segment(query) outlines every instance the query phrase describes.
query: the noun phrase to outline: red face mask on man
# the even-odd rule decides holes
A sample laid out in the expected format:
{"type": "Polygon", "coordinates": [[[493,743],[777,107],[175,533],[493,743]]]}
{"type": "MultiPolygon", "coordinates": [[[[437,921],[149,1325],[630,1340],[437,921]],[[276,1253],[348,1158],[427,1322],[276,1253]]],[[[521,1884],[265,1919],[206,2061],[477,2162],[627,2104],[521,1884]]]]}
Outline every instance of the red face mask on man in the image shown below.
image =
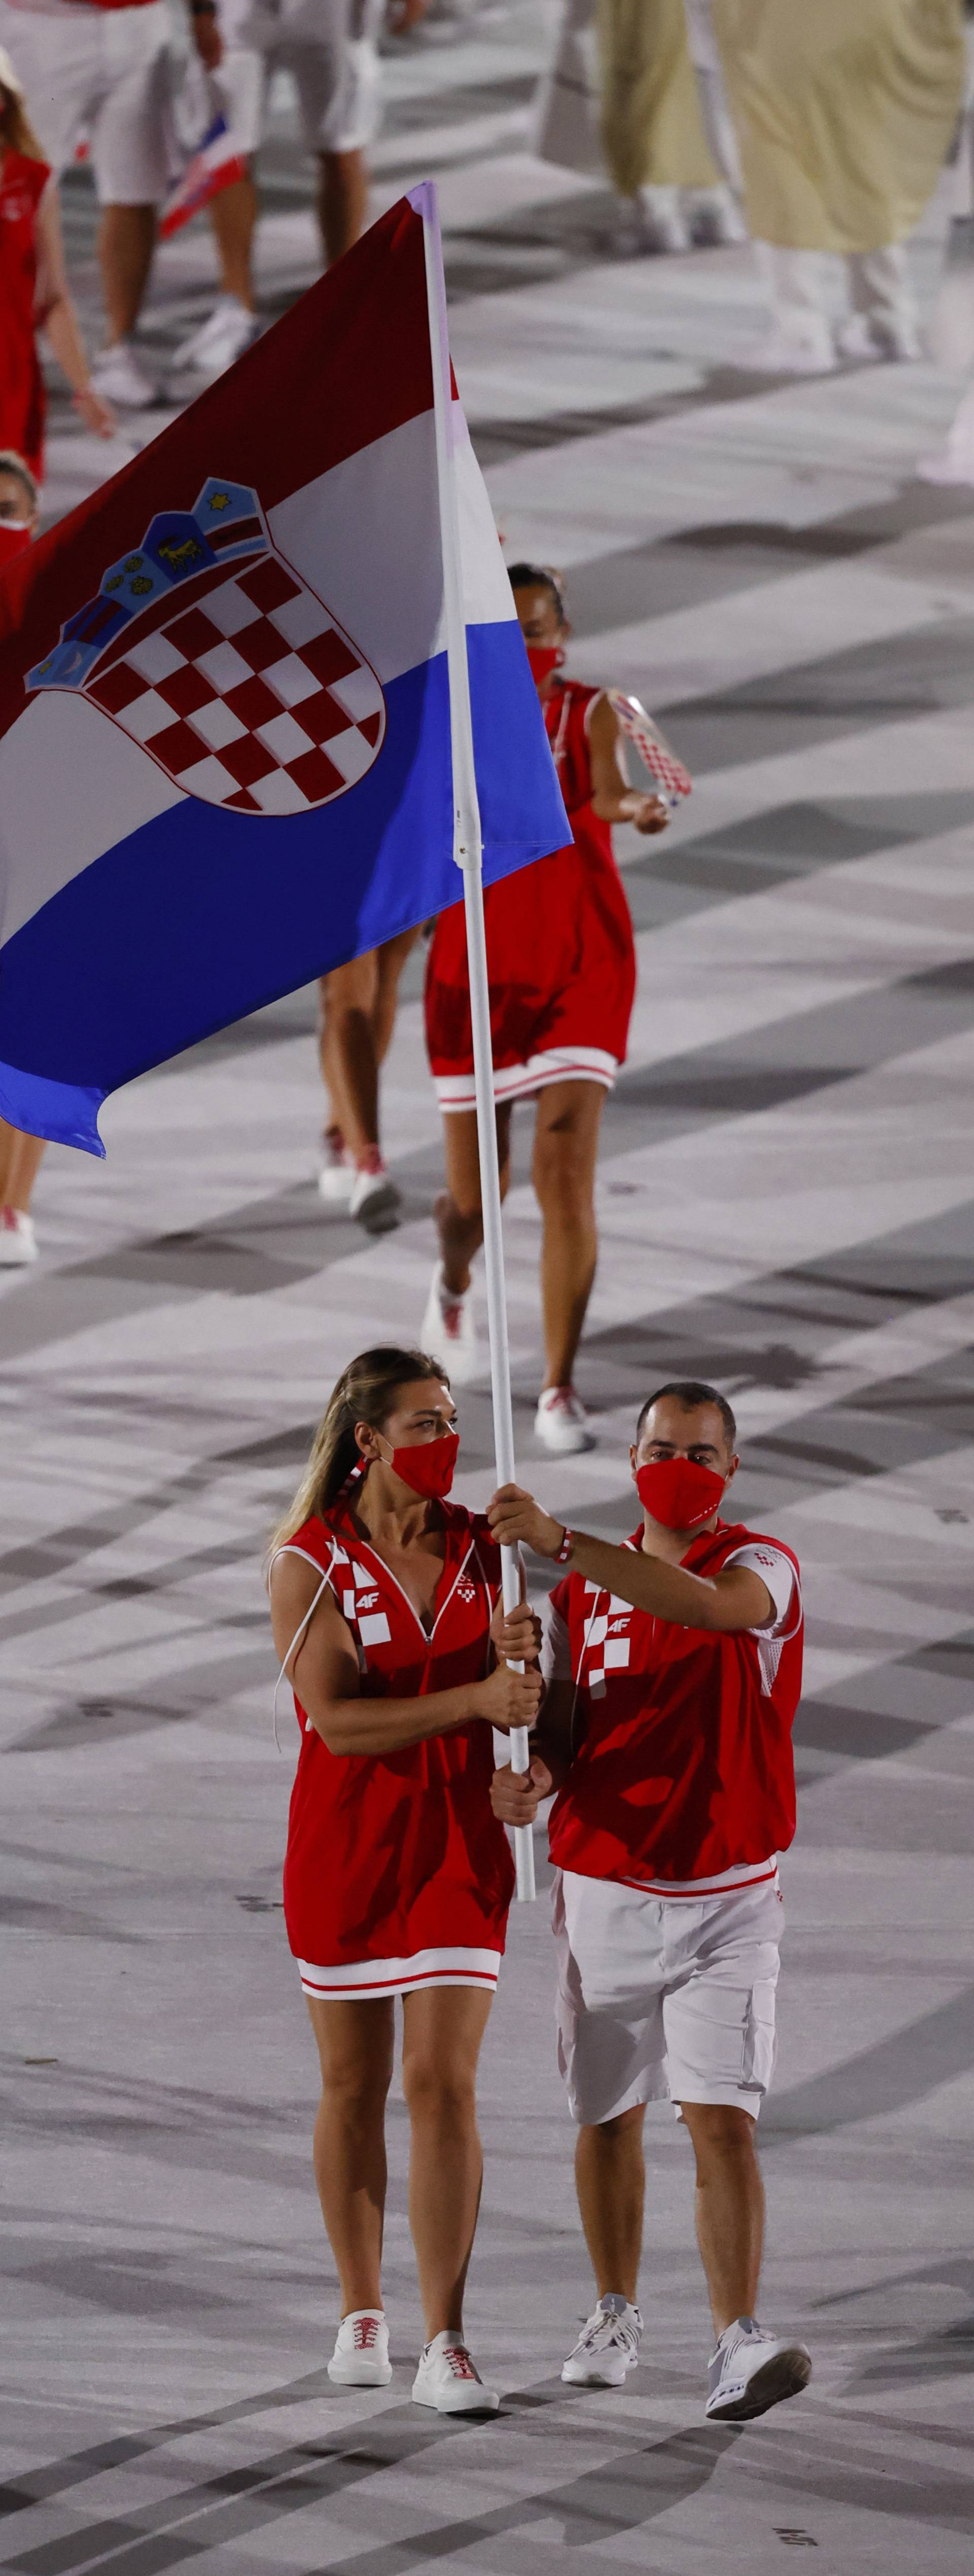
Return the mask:
{"type": "Polygon", "coordinates": [[[640,1500],[652,1519],[661,1526],[674,1531],[692,1530],[703,1524],[719,1509],[727,1480],[712,1470],[690,1459],[677,1457],[650,1461],[635,1469],[635,1481],[640,1500]]]}
{"type": "Polygon", "coordinates": [[[424,1499],[443,1499],[450,1492],[460,1443],[458,1433],[449,1431],[431,1441],[393,1448],[390,1459],[382,1461],[414,1492],[424,1499]]]}

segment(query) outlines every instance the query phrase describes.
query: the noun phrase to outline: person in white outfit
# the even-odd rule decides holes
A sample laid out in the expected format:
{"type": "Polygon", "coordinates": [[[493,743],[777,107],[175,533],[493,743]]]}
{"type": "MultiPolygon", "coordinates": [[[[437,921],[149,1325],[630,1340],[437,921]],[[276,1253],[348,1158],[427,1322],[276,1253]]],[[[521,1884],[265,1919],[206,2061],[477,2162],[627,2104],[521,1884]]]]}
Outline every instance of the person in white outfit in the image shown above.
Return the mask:
{"type": "Polygon", "coordinates": [[[92,367],[93,385],[105,402],[138,408],[153,402],[156,391],[132,345],[150,271],[156,232],[156,209],[166,190],[165,110],[170,21],[164,0],[0,0],[0,38],[31,101],[31,114],[45,157],[58,177],[72,160],[81,132],[87,132],[100,209],[98,251],[107,324],[107,345],[92,367]]]}
{"type": "MultiPolygon", "coordinates": [[[[286,69],[295,83],[302,141],[317,163],[317,213],[325,267],[330,265],[359,238],[368,218],[368,149],[378,129],[381,107],[378,43],[387,0],[190,0],[196,41],[228,127],[249,166],[259,147],[266,93],[275,70],[286,69]]],[[[211,381],[237,358],[257,333],[251,252],[259,202],[251,168],[245,176],[212,198],[209,209],[220,259],[222,291],[210,316],[176,349],[174,367],[191,368],[211,381]]],[[[414,17],[420,0],[409,0],[414,17]]]]}

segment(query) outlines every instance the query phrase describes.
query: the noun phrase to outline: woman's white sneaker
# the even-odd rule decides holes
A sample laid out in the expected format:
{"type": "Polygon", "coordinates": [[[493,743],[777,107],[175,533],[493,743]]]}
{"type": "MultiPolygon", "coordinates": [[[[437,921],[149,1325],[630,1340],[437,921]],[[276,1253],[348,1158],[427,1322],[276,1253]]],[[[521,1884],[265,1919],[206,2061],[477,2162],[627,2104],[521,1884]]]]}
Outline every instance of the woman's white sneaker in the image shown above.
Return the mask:
{"type": "Polygon", "coordinates": [[[340,1129],[332,1126],[324,1130],[322,1141],[322,1161],[318,1177],[318,1190],[323,1201],[328,1205],[347,1207],[355,1187],[356,1177],[355,1163],[346,1146],[340,1129]]]}
{"type": "Polygon", "coordinates": [[[549,1451],[563,1455],[592,1450],[596,1445],[595,1437],[588,1425],[588,1418],[584,1407],[572,1386],[545,1389],[539,1398],[535,1421],[535,1436],[549,1451]]]}
{"type": "Polygon", "coordinates": [[[389,2385],[392,2375],[389,2351],[388,2325],[382,2310],[351,2311],[341,2320],[333,2354],[327,2366],[329,2378],[337,2385],[372,2387],[389,2385]]]}
{"type": "Polygon", "coordinates": [[[484,1363],[477,1339],[473,1311],[473,1288],[459,1294],[449,1291],[444,1284],[443,1264],[439,1262],[435,1268],[421,1328],[421,1348],[443,1361],[454,1384],[464,1385],[481,1373],[484,1363]]]}
{"type": "Polygon", "coordinates": [[[425,2346],[420,2356],[412,2391],[413,2400],[445,2414],[494,2413],[499,2407],[499,2393],[483,2383],[466,2346],[454,2333],[444,2329],[425,2346]]]}
{"type": "Polygon", "coordinates": [[[34,1263],[39,1257],[34,1223],[29,1213],[5,1204],[0,1209],[0,1266],[24,1266],[34,1263]]]}
{"type": "Polygon", "coordinates": [[[637,2366],[643,2322],[640,2311],[617,2294],[608,2294],[588,2319],[574,2348],[562,2367],[561,2379],[569,2384],[599,2386],[621,2386],[629,2372],[637,2366]]]}
{"type": "Polygon", "coordinates": [[[804,2390],[812,2370],[810,2354],[802,2344],[768,2334],[751,2317],[741,2316],[724,2330],[709,2364],[706,2417],[718,2421],[739,2421],[758,2416],[779,2402],[804,2390]]]}

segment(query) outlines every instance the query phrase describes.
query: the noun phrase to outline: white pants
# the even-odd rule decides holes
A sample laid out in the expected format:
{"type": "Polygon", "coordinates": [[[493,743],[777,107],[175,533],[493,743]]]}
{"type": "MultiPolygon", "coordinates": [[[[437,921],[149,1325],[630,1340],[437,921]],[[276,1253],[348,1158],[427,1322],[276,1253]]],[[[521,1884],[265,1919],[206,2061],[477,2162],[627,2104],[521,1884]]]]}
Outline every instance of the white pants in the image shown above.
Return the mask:
{"type": "Polygon", "coordinates": [[[775,2055],[775,1999],[783,1909],[777,1874],[761,1883],[702,1899],[651,1897],[638,1889],[565,1871],[556,1873],[552,1916],[560,1971],[556,2010],[559,2062],[576,2122],[597,2126],[650,2099],[735,2105],[755,2117],[770,2083],[775,2055]]]}
{"type": "Polygon", "coordinates": [[[281,0],[281,6],[253,6],[253,0],[223,0],[220,14],[228,49],[215,81],[229,126],[245,152],[257,151],[266,86],[275,69],[286,69],[295,82],[303,144],[309,153],[342,152],[367,148],[376,137],[381,119],[381,70],[377,40],[384,16],[384,0],[281,0]]]}
{"type": "MultiPolygon", "coordinates": [[[[827,254],[755,242],[755,249],[770,298],[775,325],[787,337],[812,350],[831,350],[832,335],[825,299],[827,254]]],[[[910,335],[916,326],[916,311],[904,243],[895,243],[867,253],[847,254],[843,261],[851,310],[893,338],[910,335]]]]}
{"type": "Polygon", "coordinates": [[[157,204],[165,194],[168,178],[165,138],[166,78],[170,28],[166,0],[150,0],[150,5],[104,9],[88,6],[51,11],[10,7],[0,0],[0,41],[7,49],[26,90],[28,111],[46,156],[58,176],[71,161],[81,128],[88,131],[99,203],[120,205],[157,204]]]}

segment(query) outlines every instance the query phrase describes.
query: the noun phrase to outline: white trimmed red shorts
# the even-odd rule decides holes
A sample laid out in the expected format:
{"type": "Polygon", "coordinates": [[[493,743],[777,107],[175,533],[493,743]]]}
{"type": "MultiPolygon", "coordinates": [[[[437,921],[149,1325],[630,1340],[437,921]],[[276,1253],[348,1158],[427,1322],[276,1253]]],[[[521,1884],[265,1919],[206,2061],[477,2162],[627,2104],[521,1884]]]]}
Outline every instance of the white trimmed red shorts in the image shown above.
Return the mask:
{"type": "Polygon", "coordinates": [[[438,1947],[418,1952],[409,1957],[366,1960],[358,1963],[322,1967],[299,1959],[298,1964],[303,1992],[317,2000],[378,2000],[435,1987],[474,1987],[492,1995],[496,1988],[502,1953],[489,1948],[461,1947],[438,1947]]]}
{"type": "Polygon", "coordinates": [[[559,1970],[556,2012],[559,2063],[577,2123],[597,2126],[650,2099],[738,2106],[755,2118],[771,2080],[775,2055],[775,2000],[783,1908],[776,1866],[772,1862],[761,1879],[705,1897],[650,1895],[639,1888],[559,1870],[555,1876],[553,1919],[559,1970]]]}

